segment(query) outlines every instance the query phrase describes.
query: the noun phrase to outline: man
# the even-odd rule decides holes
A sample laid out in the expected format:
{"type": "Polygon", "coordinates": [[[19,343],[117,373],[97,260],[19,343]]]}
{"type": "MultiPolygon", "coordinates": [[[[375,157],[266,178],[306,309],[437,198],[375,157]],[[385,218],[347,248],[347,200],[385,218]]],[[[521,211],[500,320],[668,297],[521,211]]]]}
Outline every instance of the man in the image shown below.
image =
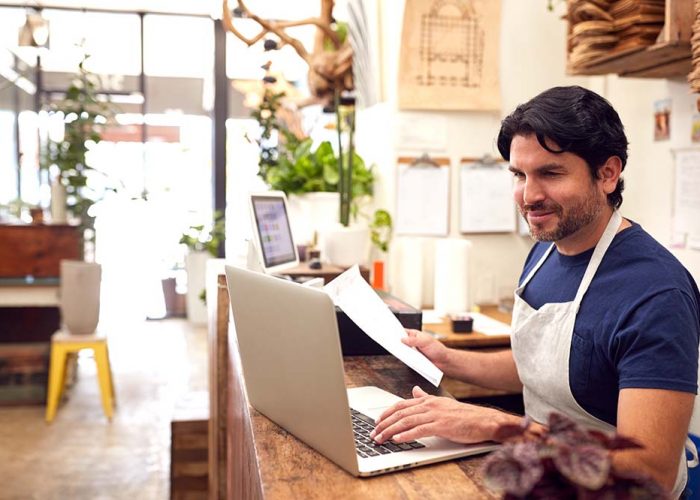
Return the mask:
{"type": "MultiPolygon", "coordinates": [[[[606,431],[617,430],[645,445],[641,450],[615,452],[612,462],[617,469],[649,474],[676,497],[682,492],[686,481],[684,446],[697,387],[700,294],[691,276],[674,257],[637,224],[619,216],[623,186],[621,175],[627,159],[627,140],[618,114],[605,99],[581,87],[556,87],[536,96],[503,120],[497,143],[501,154],[509,163],[514,176],[514,198],[536,242],[527,259],[514,300],[512,350],[486,353],[448,349],[428,335],[412,330],[403,342],[420,350],[449,376],[484,387],[523,391],[526,414],[542,425],[551,411],[563,413],[584,425],[606,431]]],[[[499,424],[520,421],[519,417],[495,410],[428,395],[415,386],[412,399],[397,404],[381,415],[373,438],[379,442],[392,438],[400,443],[433,434],[464,443],[492,439],[499,424]]]]}

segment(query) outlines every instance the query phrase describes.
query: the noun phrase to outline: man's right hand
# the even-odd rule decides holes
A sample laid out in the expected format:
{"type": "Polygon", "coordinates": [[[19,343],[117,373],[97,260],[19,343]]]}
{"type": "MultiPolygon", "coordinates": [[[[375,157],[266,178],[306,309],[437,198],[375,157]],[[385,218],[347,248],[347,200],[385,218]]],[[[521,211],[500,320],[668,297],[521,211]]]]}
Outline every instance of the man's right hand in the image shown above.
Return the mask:
{"type": "Polygon", "coordinates": [[[470,384],[493,389],[513,391],[522,391],[522,384],[519,378],[511,350],[482,352],[459,349],[449,348],[429,334],[415,330],[407,330],[407,336],[401,339],[403,343],[411,347],[415,347],[440,369],[447,376],[470,384]]]}
{"type": "Polygon", "coordinates": [[[415,347],[441,370],[445,373],[448,363],[448,359],[449,349],[442,343],[429,334],[415,330],[406,329],[408,336],[401,339],[403,343],[411,347],[415,347]]]}

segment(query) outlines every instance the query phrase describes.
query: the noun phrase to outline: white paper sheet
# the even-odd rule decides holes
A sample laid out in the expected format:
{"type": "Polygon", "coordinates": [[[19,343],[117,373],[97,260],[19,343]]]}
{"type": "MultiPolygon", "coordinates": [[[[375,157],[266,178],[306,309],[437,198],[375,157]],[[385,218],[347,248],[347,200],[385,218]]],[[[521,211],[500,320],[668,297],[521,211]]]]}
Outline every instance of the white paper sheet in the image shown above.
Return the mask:
{"type": "Polygon", "coordinates": [[[351,320],[371,338],[404,363],[437,387],[442,379],[443,373],[432,362],[416,349],[410,347],[402,343],[400,339],[407,335],[404,328],[383,301],[361,276],[358,266],[353,266],[324,287],[334,303],[344,311],[351,320]]]}
{"type": "Polygon", "coordinates": [[[471,164],[462,164],[460,171],[460,232],[469,233],[515,232],[516,228],[516,212],[512,196],[512,190],[513,176],[504,165],[482,166],[471,164]]]}
{"type": "Polygon", "coordinates": [[[437,114],[415,113],[403,112],[398,114],[398,134],[397,141],[398,145],[397,149],[401,151],[416,151],[423,153],[427,151],[434,152],[446,152],[448,145],[448,126],[446,117],[437,114]]]}
{"type": "Polygon", "coordinates": [[[427,235],[434,236],[446,236],[449,231],[449,167],[399,165],[398,174],[396,230],[397,234],[427,235]]]}
{"type": "Polygon", "coordinates": [[[675,153],[675,182],[673,231],[687,234],[688,246],[692,248],[697,248],[697,242],[700,237],[700,150],[682,150],[675,153]]]}
{"type": "Polygon", "coordinates": [[[444,312],[442,313],[433,309],[425,309],[421,312],[423,313],[422,317],[422,321],[423,325],[428,324],[441,324],[445,322],[444,312]]]}
{"type": "Polygon", "coordinates": [[[470,314],[474,321],[472,330],[486,335],[511,335],[511,326],[507,324],[489,317],[481,313],[470,312],[466,314],[470,314]]]}

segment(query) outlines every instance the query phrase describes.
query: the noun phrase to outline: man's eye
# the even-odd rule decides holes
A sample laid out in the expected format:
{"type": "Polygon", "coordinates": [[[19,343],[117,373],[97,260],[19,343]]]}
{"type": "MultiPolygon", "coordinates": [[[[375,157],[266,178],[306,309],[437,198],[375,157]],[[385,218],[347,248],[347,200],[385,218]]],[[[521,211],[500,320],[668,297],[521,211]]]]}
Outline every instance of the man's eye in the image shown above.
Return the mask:
{"type": "Polygon", "coordinates": [[[526,176],[521,172],[512,172],[513,176],[516,178],[523,178],[526,176]]]}

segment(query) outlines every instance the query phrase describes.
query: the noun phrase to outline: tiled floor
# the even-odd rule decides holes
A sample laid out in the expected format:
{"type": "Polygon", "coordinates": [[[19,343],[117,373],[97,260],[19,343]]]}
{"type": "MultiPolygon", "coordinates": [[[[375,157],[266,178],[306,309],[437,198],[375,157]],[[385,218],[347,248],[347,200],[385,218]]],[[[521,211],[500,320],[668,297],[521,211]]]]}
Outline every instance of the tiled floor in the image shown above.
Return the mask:
{"type": "Polygon", "coordinates": [[[109,336],[110,354],[115,380],[117,403],[115,415],[111,423],[104,417],[100,403],[94,363],[91,357],[80,356],[77,381],[59,409],[54,422],[49,425],[44,423],[44,406],[0,407],[0,499],[169,499],[170,419],[176,402],[190,393],[207,390],[207,347],[205,327],[192,328],[185,320],[171,319],[159,321],[111,322],[109,336]]]}

